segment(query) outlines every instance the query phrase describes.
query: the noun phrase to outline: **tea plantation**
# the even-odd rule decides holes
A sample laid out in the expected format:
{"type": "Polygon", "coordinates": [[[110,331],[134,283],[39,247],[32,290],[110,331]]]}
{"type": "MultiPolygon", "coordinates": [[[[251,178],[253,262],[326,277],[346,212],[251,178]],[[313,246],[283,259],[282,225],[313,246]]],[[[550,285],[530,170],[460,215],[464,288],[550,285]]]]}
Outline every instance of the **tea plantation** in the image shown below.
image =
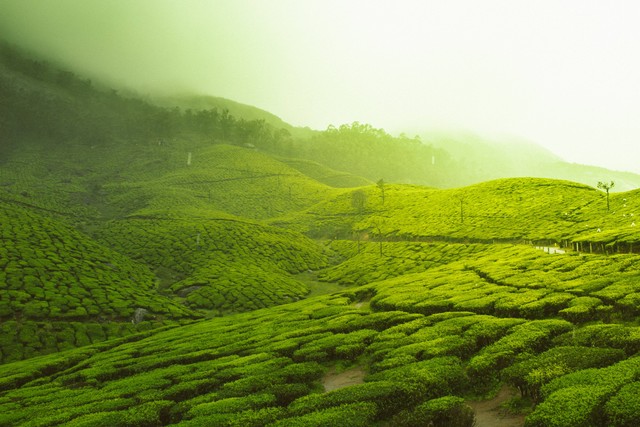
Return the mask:
{"type": "MultiPolygon", "coordinates": [[[[2,208],[2,363],[0,367],[0,425],[141,426],[171,425],[262,426],[364,426],[473,425],[474,413],[465,401],[492,395],[503,383],[519,389],[526,413],[525,426],[632,426],[640,422],[636,393],[640,375],[640,308],[640,256],[620,246],[634,236],[619,214],[605,210],[601,193],[580,185],[556,181],[526,179],[504,180],[456,190],[437,190],[388,184],[383,204],[378,185],[337,191],[317,183],[319,203],[308,200],[283,205],[284,215],[261,221],[268,213],[240,216],[250,198],[210,203],[189,193],[200,184],[183,170],[126,184],[108,184],[104,195],[117,209],[111,218],[90,215],[101,206],[88,204],[82,225],[42,205],[28,204],[10,191],[2,208]],[[353,367],[365,370],[364,381],[330,391],[322,388],[326,373],[353,367]],[[315,274],[318,283],[341,284],[342,291],[307,298],[310,288],[296,276],[302,272],[315,274]],[[605,243],[604,250],[580,251],[580,242],[605,243]],[[529,242],[565,247],[566,253],[552,253],[529,242]],[[367,193],[365,207],[351,203],[355,191],[367,193]],[[145,187],[149,192],[138,205],[132,203],[145,187]],[[190,190],[168,203],[181,185],[190,190]],[[329,231],[335,236],[330,240],[311,240],[329,231]]],[[[634,209],[633,194],[614,195],[613,204],[625,204],[629,217],[634,209]]],[[[215,153],[257,154],[245,149],[215,147],[215,153]]],[[[254,191],[275,191],[269,182],[261,182],[254,191]]]]}
{"type": "MultiPolygon", "coordinates": [[[[196,148],[181,165],[179,141],[172,147],[142,147],[143,156],[158,157],[151,165],[128,166],[87,194],[90,178],[74,177],[78,191],[88,195],[83,207],[64,212],[74,199],[53,180],[42,179],[44,198],[7,186],[2,207],[2,347],[0,423],[8,425],[420,425],[471,425],[474,416],[464,400],[490,392],[504,382],[518,388],[531,409],[527,425],[631,425],[635,422],[633,382],[639,379],[633,357],[640,349],[638,326],[638,255],[573,252],[554,256],[523,242],[544,241],[576,248],[582,241],[605,242],[610,250],[635,236],[619,214],[603,211],[602,194],[583,185],[547,180],[503,180],[451,191],[394,185],[376,186],[339,190],[327,187],[257,152],[228,145],[196,148]],[[323,374],[333,367],[359,366],[367,372],[363,383],[327,392],[322,391],[323,374]],[[320,283],[340,283],[346,291],[304,299],[310,290],[295,274],[315,270],[320,283]],[[364,203],[354,204],[354,193],[365,193],[364,203]],[[333,240],[314,241],[299,232],[333,240]],[[615,382],[602,369],[620,373],[615,382]]],[[[631,218],[635,206],[632,193],[613,203],[631,218]]],[[[21,167],[7,167],[3,174],[20,178],[21,167]]],[[[72,165],[65,150],[59,151],[60,163],[72,165]]],[[[300,170],[313,169],[307,164],[289,162],[300,170]]],[[[94,181],[102,174],[97,170],[86,173],[94,181]]]]}
{"type": "Polygon", "coordinates": [[[435,159],[432,148],[355,123],[307,140],[294,140],[291,133],[262,121],[230,116],[229,111],[167,109],[102,88],[48,64],[28,59],[2,45],[0,54],[0,142],[0,426],[375,426],[472,427],[476,418],[471,403],[491,398],[507,387],[518,393],[500,411],[518,413],[526,427],[640,426],[640,233],[636,223],[640,210],[640,190],[611,194],[574,182],[532,178],[501,179],[459,188],[444,189],[385,182],[386,177],[372,178],[390,165],[410,164],[440,180],[447,166],[427,167],[419,159],[435,159]],[[367,179],[317,163],[329,146],[345,155],[332,164],[367,171],[367,179]],[[413,148],[430,156],[405,159],[392,148],[413,148]],[[329,378],[355,373],[347,382],[329,386],[329,378]],[[392,159],[361,152],[372,144],[392,159]],[[286,157],[292,153],[317,153],[315,160],[286,157]],[[358,138],[330,139],[344,133],[358,138]]]}

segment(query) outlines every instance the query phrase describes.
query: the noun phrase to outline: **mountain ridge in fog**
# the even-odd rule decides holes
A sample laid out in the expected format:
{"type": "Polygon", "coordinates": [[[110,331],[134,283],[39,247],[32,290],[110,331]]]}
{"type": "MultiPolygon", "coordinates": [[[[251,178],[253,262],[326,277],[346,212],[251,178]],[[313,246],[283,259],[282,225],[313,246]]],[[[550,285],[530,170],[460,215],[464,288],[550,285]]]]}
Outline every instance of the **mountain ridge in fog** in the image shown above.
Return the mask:
{"type": "MultiPolygon", "coordinates": [[[[28,127],[45,129],[47,137],[88,139],[98,141],[116,137],[120,139],[137,138],[143,133],[152,133],[161,138],[166,136],[173,122],[167,116],[185,114],[186,110],[199,111],[212,110],[229,112],[237,121],[254,127],[236,135],[237,142],[255,145],[253,140],[242,140],[243,136],[267,126],[269,135],[278,135],[279,141],[268,146],[256,146],[275,154],[318,161],[318,152],[325,156],[325,165],[333,169],[361,176],[374,182],[381,178],[391,182],[402,182],[440,187],[456,187],[498,178],[527,176],[571,180],[593,186],[599,181],[616,181],[615,191],[624,191],[640,187],[640,175],[591,166],[567,163],[536,144],[520,141],[493,140],[460,131],[421,131],[422,138],[412,140],[403,135],[395,137],[368,125],[372,135],[361,135],[357,149],[347,138],[341,142],[333,141],[330,133],[295,127],[268,111],[219,97],[202,94],[164,96],[138,96],[127,90],[118,93],[99,81],[91,81],[5,44],[2,76],[5,92],[13,95],[4,97],[5,128],[20,128],[31,133],[28,127]],[[25,90],[31,96],[30,100],[15,91],[25,90]],[[378,140],[379,131],[386,135],[383,141],[378,140]],[[22,106],[7,104],[11,98],[22,106]],[[133,118],[147,115],[147,121],[133,118]]],[[[189,125],[185,122],[181,125],[184,132],[189,125]]],[[[15,129],[8,133],[16,137],[15,129]]]]}

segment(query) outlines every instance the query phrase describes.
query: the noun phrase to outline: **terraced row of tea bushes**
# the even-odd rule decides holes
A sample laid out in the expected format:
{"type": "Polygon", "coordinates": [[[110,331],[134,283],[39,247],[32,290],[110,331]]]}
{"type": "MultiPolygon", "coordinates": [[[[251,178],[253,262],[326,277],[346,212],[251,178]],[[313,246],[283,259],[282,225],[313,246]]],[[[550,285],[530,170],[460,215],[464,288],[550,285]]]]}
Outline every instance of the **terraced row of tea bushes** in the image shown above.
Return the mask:
{"type": "Polygon", "coordinates": [[[626,356],[623,350],[607,348],[576,346],[559,346],[550,349],[538,355],[532,356],[518,362],[507,368],[502,372],[505,380],[519,389],[522,395],[532,398],[534,402],[539,402],[541,398],[541,387],[554,379],[566,374],[584,369],[608,366],[625,358],[626,356]]]}
{"type": "Polygon", "coordinates": [[[385,185],[385,200],[383,205],[380,189],[375,186],[350,191],[321,203],[301,213],[277,220],[284,225],[312,235],[326,235],[333,230],[341,238],[348,238],[355,232],[376,236],[380,231],[385,238],[418,239],[440,239],[452,241],[525,241],[534,240],[568,241],[580,234],[594,232],[600,227],[602,217],[606,214],[606,203],[602,193],[590,187],[566,181],[528,178],[517,178],[492,181],[458,189],[440,190],[404,185],[385,185]],[[364,192],[365,205],[359,209],[354,204],[354,195],[356,191],[364,192]],[[605,205],[605,210],[597,208],[605,205]]]}
{"type": "Polygon", "coordinates": [[[621,193],[612,193],[610,197],[610,210],[602,212],[602,204],[594,204],[588,207],[585,213],[589,220],[590,227],[583,233],[574,239],[574,247],[584,252],[615,253],[627,253],[631,252],[638,253],[640,248],[637,244],[640,240],[639,220],[640,212],[640,194],[638,190],[621,193]]]}
{"type": "Polygon", "coordinates": [[[299,159],[282,158],[281,161],[291,167],[301,172],[306,176],[331,187],[338,188],[351,188],[365,186],[373,184],[371,180],[345,172],[337,171],[315,162],[309,160],[299,159]]]}
{"type": "MultiPolygon", "coordinates": [[[[28,372],[43,371],[43,376],[34,380],[26,374],[19,374],[21,363],[0,366],[0,384],[5,391],[0,393],[0,423],[32,425],[79,424],[83,423],[140,425],[182,423],[186,425],[230,425],[241,421],[248,425],[263,425],[285,419],[296,425],[306,420],[346,414],[345,405],[366,405],[372,419],[387,417],[398,409],[408,407],[394,392],[403,389],[398,381],[373,382],[325,394],[310,394],[319,391],[319,382],[326,368],[318,362],[332,362],[347,350],[351,358],[362,352],[376,332],[420,316],[403,313],[369,313],[352,307],[347,297],[329,296],[285,306],[221,318],[155,334],[154,338],[115,346],[107,351],[91,353],[89,347],[83,360],[74,359],[75,349],[69,355],[72,363],[66,363],[59,354],[32,359],[28,372]],[[383,396],[391,400],[387,407],[376,402],[383,396]],[[34,410],[43,415],[33,419],[34,410]]],[[[436,365],[460,377],[462,366],[453,357],[415,368],[425,374],[436,365]]],[[[433,381],[443,384],[442,377],[433,375],[433,381]]],[[[431,392],[432,396],[440,397],[444,390],[431,392]]]]}
{"type": "Polygon", "coordinates": [[[555,344],[560,346],[577,345],[588,347],[595,347],[619,349],[625,352],[626,356],[632,356],[640,351],[640,326],[634,326],[612,323],[603,323],[599,324],[590,324],[557,337],[555,344]]]}
{"type": "Polygon", "coordinates": [[[78,221],[96,215],[96,211],[86,204],[83,197],[87,192],[87,180],[92,171],[84,165],[70,162],[58,158],[50,152],[44,153],[39,143],[25,141],[18,150],[14,150],[9,158],[4,161],[0,170],[0,197],[3,201],[12,201],[39,208],[46,211],[59,213],[73,221],[78,221]]]}
{"type": "Polygon", "coordinates": [[[481,349],[493,343],[506,335],[516,326],[527,322],[522,319],[501,319],[484,315],[478,315],[468,312],[447,312],[420,318],[386,330],[378,335],[368,349],[372,362],[371,371],[375,372],[390,368],[394,368],[418,361],[440,356],[454,356],[464,359],[468,359],[481,349]]]}
{"type": "MultiPolygon", "coordinates": [[[[517,178],[492,181],[458,189],[441,191],[435,190],[416,189],[407,194],[402,187],[397,189],[397,197],[391,192],[386,203],[382,231],[387,235],[458,238],[488,241],[497,240],[552,240],[559,241],[596,226],[584,221],[597,218],[598,214],[590,207],[604,200],[601,193],[590,187],[566,181],[526,178],[517,178]]],[[[366,221],[358,227],[368,227],[366,221]]]]}
{"type": "MultiPolygon", "coordinates": [[[[304,209],[334,193],[332,189],[313,180],[281,162],[254,150],[226,145],[209,145],[178,153],[173,150],[172,156],[182,155],[182,161],[161,175],[143,179],[131,179],[113,183],[105,186],[110,203],[124,208],[128,215],[153,215],[164,214],[175,215],[183,210],[190,212],[194,210],[217,210],[245,218],[262,219],[304,209]]],[[[183,143],[185,151],[189,147],[183,143]]]]}
{"type": "Polygon", "coordinates": [[[357,230],[354,226],[368,216],[375,214],[382,205],[378,190],[373,185],[354,189],[338,189],[332,197],[327,197],[307,209],[289,213],[267,221],[269,224],[299,232],[318,239],[357,239],[357,236],[366,234],[366,230],[357,230]],[[355,203],[359,197],[362,202],[355,203]]]}
{"type": "Polygon", "coordinates": [[[558,316],[575,323],[581,323],[596,320],[608,321],[613,317],[619,319],[632,319],[640,313],[636,303],[638,299],[638,263],[640,259],[637,255],[604,256],[600,255],[551,255],[524,245],[492,246],[490,251],[476,253],[474,258],[465,258],[447,265],[433,268],[423,273],[401,276],[384,282],[377,295],[372,301],[372,306],[377,309],[397,309],[426,314],[455,310],[463,310],[503,317],[521,317],[531,319],[539,319],[558,316]]]}
{"type": "Polygon", "coordinates": [[[335,282],[344,285],[361,285],[413,273],[422,273],[433,267],[456,261],[461,258],[473,257],[487,249],[487,245],[473,244],[417,243],[401,242],[383,242],[383,253],[381,257],[379,243],[371,242],[359,242],[336,240],[329,243],[328,247],[347,259],[338,265],[321,271],[318,277],[320,281],[335,282]]]}
{"type": "Polygon", "coordinates": [[[585,369],[563,375],[542,386],[541,393],[544,399],[526,419],[525,427],[550,426],[626,426],[637,425],[640,420],[637,391],[640,377],[640,357],[636,356],[606,367],[585,369]]]}
{"type": "Polygon", "coordinates": [[[634,359],[626,352],[609,348],[605,338],[599,341],[603,348],[592,348],[585,340],[596,325],[579,327],[561,319],[531,320],[480,315],[467,311],[451,311],[428,315],[398,311],[369,311],[357,305],[374,293],[384,291],[391,279],[338,294],[319,296],[294,303],[208,320],[158,332],[147,338],[132,337],[117,343],[107,342],[57,354],[0,366],[0,424],[38,426],[65,425],[245,425],[249,426],[320,425],[369,425],[381,421],[403,426],[430,420],[467,420],[471,426],[470,412],[460,399],[472,390],[481,391],[503,379],[537,395],[540,403],[531,417],[531,425],[565,425],[548,423],[553,414],[561,414],[557,406],[570,386],[583,394],[588,386],[597,397],[575,406],[577,420],[591,419],[593,410],[604,411],[608,421],[630,416],[622,410],[633,406],[632,387],[622,388],[636,380],[634,359]],[[329,366],[351,363],[361,365],[369,372],[364,383],[322,393],[321,381],[329,366]],[[592,366],[609,370],[595,375],[592,366]],[[610,391],[599,395],[601,387],[610,391]],[[33,413],[44,414],[34,420],[33,413]],[[581,383],[587,377],[589,385],[581,383]]]}
{"type": "Polygon", "coordinates": [[[292,278],[291,274],[323,267],[327,264],[326,250],[304,236],[288,231],[235,220],[218,219],[216,220],[184,221],[170,220],[148,220],[136,219],[108,222],[97,234],[99,239],[108,245],[151,267],[162,280],[162,286],[169,287],[175,294],[186,298],[187,303],[194,307],[213,309],[219,312],[242,311],[265,307],[292,301],[304,297],[309,291],[308,287],[292,278]]]}
{"type": "Polygon", "coordinates": [[[238,261],[233,256],[225,255],[212,260],[205,266],[198,268],[195,273],[171,286],[171,290],[178,295],[185,297],[186,304],[195,308],[203,308],[214,310],[214,314],[253,310],[299,300],[308,294],[309,290],[308,286],[294,279],[289,275],[275,269],[269,270],[260,265],[248,264],[238,261]]]}
{"type": "Polygon", "coordinates": [[[144,308],[157,315],[176,318],[193,316],[193,312],[165,297],[159,296],[154,289],[154,278],[148,268],[98,244],[68,226],[24,208],[9,203],[0,205],[0,282],[2,286],[0,293],[0,319],[73,320],[96,319],[100,317],[129,321],[138,307],[144,308]]]}
{"type": "Polygon", "coordinates": [[[573,322],[585,322],[598,319],[607,320],[613,313],[627,319],[632,319],[640,313],[637,303],[640,299],[640,255],[617,255],[609,256],[581,254],[550,256],[542,255],[534,251],[514,247],[506,251],[488,252],[466,264],[486,279],[508,286],[512,286],[521,289],[534,289],[554,292],[558,300],[559,314],[564,318],[573,322]],[[568,300],[565,307],[561,309],[562,294],[576,296],[568,300]]]}
{"type": "Polygon", "coordinates": [[[145,206],[142,202],[148,198],[150,188],[144,193],[133,199],[126,199],[127,203],[119,204],[107,199],[109,186],[119,183],[152,182],[165,173],[176,168],[178,164],[172,160],[175,151],[184,152],[178,147],[158,147],[155,141],[130,140],[126,141],[110,140],[108,144],[100,144],[90,145],[75,141],[54,144],[41,141],[26,141],[22,140],[19,149],[14,149],[0,171],[0,194],[4,191],[7,199],[14,200],[52,212],[57,212],[66,222],[76,226],[85,226],[98,218],[105,219],[131,212],[135,208],[145,206]]]}
{"type": "Polygon", "coordinates": [[[0,363],[8,363],[30,358],[41,355],[54,353],[118,338],[170,325],[175,322],[161,321],[147,318],[146,321],[136,324],[129,322],[68,322],[58,321],[54,322],[12,321],[5,321],[0,326],[0,363]]]}
{"type": "Polygon", "coordinates": [[[164,268],[173,270],[182,275],[188,275],[218,257],[229,256],[248,265],[267,265],[284,272],[295,273],[309,269],[318,269],[326,264],[325,250],[310,239],[289,231],[238,220],[230,220],[225,218],[173,220],[159,219],[133,219],[107,222],[96,234],[97,238],[111,247],[145,263],[154,268],[164,268]]]}

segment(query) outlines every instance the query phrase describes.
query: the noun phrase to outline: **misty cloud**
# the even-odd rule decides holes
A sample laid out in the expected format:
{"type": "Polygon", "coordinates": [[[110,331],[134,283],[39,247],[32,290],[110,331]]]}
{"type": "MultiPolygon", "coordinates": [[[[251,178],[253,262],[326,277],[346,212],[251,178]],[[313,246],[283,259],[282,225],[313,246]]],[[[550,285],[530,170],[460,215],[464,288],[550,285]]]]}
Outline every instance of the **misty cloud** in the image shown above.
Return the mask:
{"type": "Polygon", "coordinates": [[[6,39],[68,65],[92,77],[145,92],[195,91],[227,98],[261,107],[296,125],[318,128],[359,120],[396,132],[418,133],[431,128],[461,128],[481,132],[512,134],[538,142],[568,160],[640,172],[638,138],[640,56],[638,52],[640,7],[634,2],[565,1],[517,2],[502,0],[482,1],[356,1],[234,0],[216,1],[116,0],[104,1],[72,0],[1,0],[0,32],[6,39]]]}

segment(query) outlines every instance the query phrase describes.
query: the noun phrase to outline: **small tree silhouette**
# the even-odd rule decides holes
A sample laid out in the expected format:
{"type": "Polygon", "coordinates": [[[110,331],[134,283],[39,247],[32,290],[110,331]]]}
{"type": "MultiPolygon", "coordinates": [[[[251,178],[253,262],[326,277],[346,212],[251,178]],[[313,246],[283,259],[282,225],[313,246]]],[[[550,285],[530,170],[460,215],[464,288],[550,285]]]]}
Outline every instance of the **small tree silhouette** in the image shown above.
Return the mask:
{"type": "Polygon", "coordinates": [[[372,221],[372,225],[377,234],[379,242],[379,254],[381,258],[383,255],[383,239],[384,237],[382,231],[383,220],[376,218],[372,221]]]}
{"type": "Polygon", "coordinates": [[[383,204],[384,206],[385,198],[385,183],[383,179],[381,179],[376,183],[381,192],[382,205],[383,204]]]}
{"type": "Polygon", "coordinates": [[[607,211],[611,210],[610,209],[609,193],[610,189],[614,187],[615,183],[611,181],[608,183],[599,181],[597,184],[597,188],[604,190],[606,193],[607,207],[607,211]]]}
{"type": "Polygon", "coordinates": [[[359,213],[363,213],[365,209],[367,201],[367,197],[366,193],[362,190],[357,190],[352,193],[351,203],[353,208],[359,213]]]}

